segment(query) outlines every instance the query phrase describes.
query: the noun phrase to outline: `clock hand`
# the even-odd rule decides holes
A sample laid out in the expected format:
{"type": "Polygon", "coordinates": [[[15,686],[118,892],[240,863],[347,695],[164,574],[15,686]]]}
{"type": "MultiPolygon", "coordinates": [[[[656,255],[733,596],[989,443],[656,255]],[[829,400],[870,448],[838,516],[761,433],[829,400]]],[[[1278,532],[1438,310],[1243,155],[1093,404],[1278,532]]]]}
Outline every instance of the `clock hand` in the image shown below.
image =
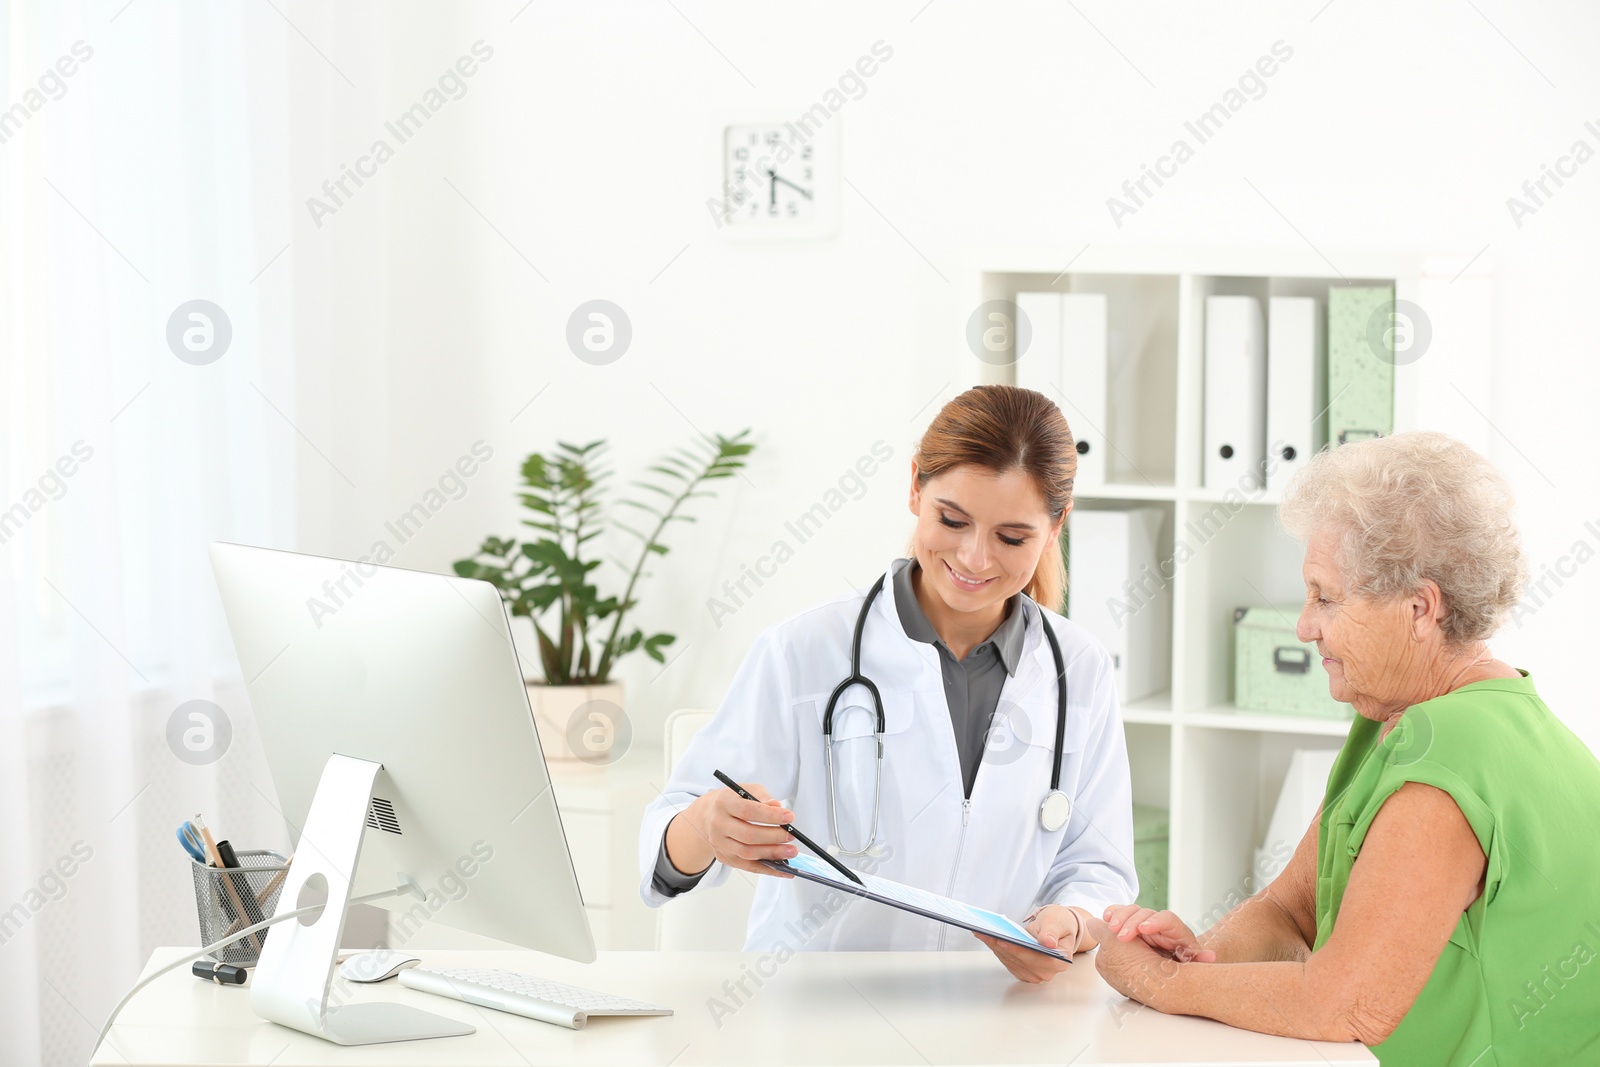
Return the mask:
{"type": "Polygon", "coordinates": [[[776,202],[776,182],[780,180],[776,175],[775,170],[768,169],[769,181],[769,204],[774,207],[776,202]]]}
{"type": "Polygon", "coordinates": [[[813,193],[781,177],[772,174],[774,182],[781,182],[789,186],[809,199],[813,198],[813,193]]]}

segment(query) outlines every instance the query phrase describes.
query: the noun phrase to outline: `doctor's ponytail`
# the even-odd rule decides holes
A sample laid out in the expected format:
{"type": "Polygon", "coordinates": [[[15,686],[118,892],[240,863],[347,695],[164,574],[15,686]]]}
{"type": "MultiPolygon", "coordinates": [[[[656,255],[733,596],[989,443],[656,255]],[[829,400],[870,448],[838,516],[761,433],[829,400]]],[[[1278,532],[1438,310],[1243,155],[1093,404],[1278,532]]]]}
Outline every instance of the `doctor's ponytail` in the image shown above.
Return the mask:
{"type": "MultiPolygon", "coordinates": [[[[1029,475],[1044,500],[1052,524],[1060,518],[1072,500],[1077,454],[1074,438],[1064,416],[1055,403],[1037,391],[1002,385],[979,385],[946,402],[925,431],[912,457],[917,465],[919,486],[957,466],[974,463],[1000,475],[1016,468],[1029,475]]],[[[1023,591],[1042,606],[1061,612],[1066,589],[1066,571],[1059,542],[1045,546],[1033,576],[1023,591]]],[[[907,552],[915,556],[914,531],[907,552]]]]}

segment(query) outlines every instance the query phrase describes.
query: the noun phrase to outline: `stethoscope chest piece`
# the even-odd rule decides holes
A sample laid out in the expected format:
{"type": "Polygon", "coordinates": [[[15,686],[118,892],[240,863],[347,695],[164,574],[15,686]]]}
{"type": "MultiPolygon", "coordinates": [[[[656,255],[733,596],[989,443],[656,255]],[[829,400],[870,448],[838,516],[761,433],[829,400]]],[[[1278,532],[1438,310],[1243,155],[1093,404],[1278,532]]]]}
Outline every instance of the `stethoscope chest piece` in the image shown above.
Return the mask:
{"type": "Polygon", "coordinates": [[[1045,797],[1040,808],[1040,823],[1046,832],[1056,832],[1066,825],[1070,818],[1072,807],[1071,800],[1058,789],[1053,789],[1045,797]]]}

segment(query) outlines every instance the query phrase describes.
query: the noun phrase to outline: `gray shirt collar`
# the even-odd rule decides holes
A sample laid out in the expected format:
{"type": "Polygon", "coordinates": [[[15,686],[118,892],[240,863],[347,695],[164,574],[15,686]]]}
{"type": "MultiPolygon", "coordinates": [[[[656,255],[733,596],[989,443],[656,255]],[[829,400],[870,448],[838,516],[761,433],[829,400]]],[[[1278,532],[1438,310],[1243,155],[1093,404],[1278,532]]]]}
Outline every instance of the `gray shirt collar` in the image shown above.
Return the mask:
{"type": "MultiPolygon", "coordinates": [[[[921,566],[916,560],[908,557],[895,560],[891,566],[893,576],[895,605],[904,631],[910,639],[926,643],[943,645],[942,641],[921,607],[912,585],[912,572],[921,566]]],[[[986,643],[993,643],[1008,674],[1015,675],[1019,663],[1025,636],[1024,594],[1018,593],[1008,600],[1008,613],[997,629],[979,647],[986,643]]]]}

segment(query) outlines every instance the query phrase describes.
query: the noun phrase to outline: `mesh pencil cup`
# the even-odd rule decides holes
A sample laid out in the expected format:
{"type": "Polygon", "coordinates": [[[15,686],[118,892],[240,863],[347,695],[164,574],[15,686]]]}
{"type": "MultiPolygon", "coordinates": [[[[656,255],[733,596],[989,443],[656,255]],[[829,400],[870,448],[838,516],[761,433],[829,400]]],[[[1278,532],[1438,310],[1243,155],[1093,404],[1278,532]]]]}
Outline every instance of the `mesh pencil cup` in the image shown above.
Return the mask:
{"type": "MultiPolygon", "coordinates": [[[[239,868],[221,869],[190,861],[196,898],[201,944],[207,945],[271,917],[276,911],[279,894],[288,869],[288,858],[271,850],[245,850],[237,853],[239,868]]],[[[257,963],[267,930],[263,930],[210,953],[211,958],[223,963],[248,966],[257,963]]]]}

